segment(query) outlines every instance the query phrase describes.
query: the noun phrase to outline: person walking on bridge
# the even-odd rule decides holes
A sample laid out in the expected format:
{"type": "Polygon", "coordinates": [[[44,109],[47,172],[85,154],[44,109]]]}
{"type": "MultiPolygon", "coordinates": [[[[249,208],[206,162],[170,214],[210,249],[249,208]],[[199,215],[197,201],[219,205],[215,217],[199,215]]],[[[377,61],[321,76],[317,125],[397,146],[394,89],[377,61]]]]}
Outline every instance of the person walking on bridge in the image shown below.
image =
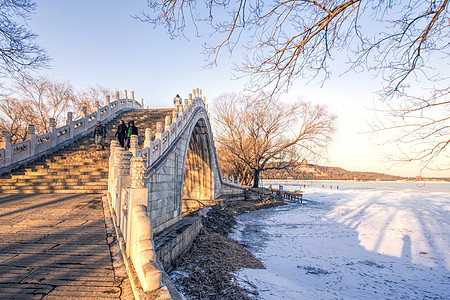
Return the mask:
{"type": "Polygon", "coordinates": [[[125,124],[124,120],[120,120],[120,123],[115,134],[116,138],[117,137],[119,144],[120,142],[121,147],[124,147],[125,143],[125,139],[127,136],[127,127],[125,124]]]}
{"type": "Polygon", "coordinates": [[[130,122],[129,120],[127,131],[126,145],[126,149],[127,151],[130,147],[131,134],[132,135],[138,135],[138,129],[135,125],[134,121],[132,119],[130,122]]]}
{"type": "Polygon", "coordinates": [[[106,135],[106,128],[99,122],[101,121],[97,121],[96,124],[96,126],[94,130],[94,135],[93,135],[95,142],[97,148],[96,151],[104,150],[105,149],[104,142],[106,135]],[[101,150],[100,148],[101,145],[101,150]]]}

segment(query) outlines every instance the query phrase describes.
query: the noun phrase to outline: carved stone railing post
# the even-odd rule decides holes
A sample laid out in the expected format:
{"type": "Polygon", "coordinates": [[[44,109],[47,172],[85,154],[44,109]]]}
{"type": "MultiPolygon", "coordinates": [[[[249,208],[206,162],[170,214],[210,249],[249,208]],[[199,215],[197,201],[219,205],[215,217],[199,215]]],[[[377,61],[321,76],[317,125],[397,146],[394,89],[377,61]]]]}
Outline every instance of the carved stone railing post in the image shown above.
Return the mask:
{"type": "Polygon", "coordinates": [[[35,154],[35,151],[37,143],[35,132],[35,127],[32,123],[28,125],[28,129],[27,140],[31,141],[30,142],[29,155],[32,156],[35,154]]]}
{"type": "Polygon", "coordinates": [[[117,168],[116,161],[116,151],[120,146],[119,142],[113,139],[110,143],[110,151],[109,162],[108,183],[108,194],[111,200],[114,195],[115,184],[116,172],[116,166],[117,168]]]}
{"type": "Polygon", "coordinates": [[[131,163],[132,153],[128,151],[123,151],[120,147],[119,150],[115,150],[119,153],[119,160],[118,185],[117,183],[118,189],[118,200],[116,203],[116,214],[119,213],[119,226],[122,228],[123,232],[126,232],[125,227],[127,223],[126,216],[127,218],[126,211],[128,204],[126,201],[128,199],[124,199],[122,193],[125,188],[129,187],[131,182],[130,173],[130,169],[131,163]]]}
{"type": "Polygon", "coordinates": [[[131,179],[132,177],[131,184],[131,188],[144,188],[144,177],[146,168],[145,165],[145,159],[142,157],[135,157],[131,158],[131,179]]]}
{"type": "Polygon", "coordinates": [[[0,145],[0,149],[4,149],[4,166],[10,165],[12,161],[12,147],[10,139],[11,138],[10,135],[9,131],[2,131],[2,133],[0,145]]]}
{"type": "Polygon", "coordinates": [[[183,110],[186,110],[187,109],[189,104],[188,99],[184,99],[184,105],[183,110]]]}
{"type": "Polygon", "coordinates": [[[125,107],[129,107],[128,101],[128,97],[127,90],[123,90],[123,97],[125,100],[125,107]]]}
{"type": "Polygon", "coordinates": [[[50,130],[51,134],[51,145],[52,147],[56,146],[57,138],[56,124],[56,120],[54,118],[50,118],[49,121],[50,130]]]}
{"type": "Polygon", "coordinates": [[[177,119],[178,115],[177,110],[174,110],[172,114],[172,124],[176,123],[177,121],[177,119]]]}
{"type": "Polygon", "coordinates": [[[136,135],[131,135],[130,140],[130,150],[133,155],[133,156],[137,156],[138,146],[138,136],[136,135]]]}
{"type": "Polygon", "coordinates": [[[162,122],[157,122],[156,129],[155,140],[161,139],[162,129],[162,122]]]}
{"type": "Polygon", "coordinates": [[[193,101],[193,95],[191,94],[189,94],[188,99],[188,104],[189,106],[192,105],[193,101]]]}
{"type": "Polygon", "coordinates": [[[120,93],[121,92],[117,91],[115,93],[115,99],[117,102],[118,111],[119,109],[120,111],[123,107],[120,102],[120,93]]]}
{"type": "Polygon", "coordinates": [[[82,109],[82,115],[84,120],[83,122],[83,126],[84,130],[83,131],[87,130],[88,126],[87,108],[86,106],[83,106],[82,109]]]}
{"type": "Polygon", "coordinates": [[[67,112],[67,115],[66,124],[69,128],[69,133],[68,131],[69,137],[71,140],[74,136],[74,128],[73,117],[73,113],[71,112],[67,112]]]}
{"type": "Polygon", "coordinates": [[[154,248],[151,223],[147,210],[148,200],[148,189],[145,188],[144,179],[146,167],[145,166],[145,159],[141,157],[133,157],[131,160],[131,175],[132,179],[129,191],[129,209],[131,212],[131,216],[129,216],[127,229],[128,231],[126,245],[127,243],[127,253],[130,257],[132,261],[144,292],[151,292],[160,288],[162,280],[162,273],[157,266],[157,260],[154,248]]]}
{"type": "Polygon", "coordinates": [[[110,95],[106,95],[106,98],[107,112],[108,117],[111,113],[111,99],[110,95]]]}
{"type": "MultiPolygon", "coordinates": [[[[142,98],[140,98],[140,102],[142,109],[144,106],[144,99],[142,98]]],[[[148,105],[146,108],[148,109],[148,105]]]]}
{"type": "Polygon", "coordinates": [[[95,106],[97,114],[96,115],[96,121],[99,121],[100,119],[101,114],[100,111],[100,106],[99,101],[95,101],[95,106]]]}
{"type": "Polygon", "coordinates": [[[150,128],[146,128],[145,131],[144,148],[149,148],[151,144],[152,129],[150,128]]]}
{"type": "Polygon", "coordinates": [[[165,119],[165,124],[164,131],[168,131],[170,130],[171,118],[170,116],[166,116],[165,119]]]}

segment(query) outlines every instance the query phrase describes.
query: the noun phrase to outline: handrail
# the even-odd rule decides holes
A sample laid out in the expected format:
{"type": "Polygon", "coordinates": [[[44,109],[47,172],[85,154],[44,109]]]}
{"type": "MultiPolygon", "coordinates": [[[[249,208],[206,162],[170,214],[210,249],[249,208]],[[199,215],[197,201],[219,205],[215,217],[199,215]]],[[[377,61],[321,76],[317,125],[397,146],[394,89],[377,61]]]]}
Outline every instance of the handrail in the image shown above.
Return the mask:
{"type": "Polygon", "coordinates": [[[10,135],[9,131],[2,131],[0,145],[0,173],[6,172],[27,162],[31,161],[44,154],[51,152],[67,144],[88,133],[95,126],[97,121],[105,121],[110,119],[122,111],[143,107],[143,99],[139,102],[134,99],[134,92],[131,92],[132,99],[128,99],[126,89],[122,100],[118,91],[115,95],[116,100],[111,102],[110,96],[106,96],[107,104],[103,107],[99,107],[98,101],[96,101],[96,111],[88,115],[86,107],[81,108],[83,115],[80,119],[72,120],[73,113],[68,111],[66,124],[60,127],[55,127],[55,119],[51,118],[50,123],[51,131],[38,136],[35,135],[35,127],[32,123],[28,125],[28,133],[27,140],[23,142],[14,144],[10,143],[10,135]]]}

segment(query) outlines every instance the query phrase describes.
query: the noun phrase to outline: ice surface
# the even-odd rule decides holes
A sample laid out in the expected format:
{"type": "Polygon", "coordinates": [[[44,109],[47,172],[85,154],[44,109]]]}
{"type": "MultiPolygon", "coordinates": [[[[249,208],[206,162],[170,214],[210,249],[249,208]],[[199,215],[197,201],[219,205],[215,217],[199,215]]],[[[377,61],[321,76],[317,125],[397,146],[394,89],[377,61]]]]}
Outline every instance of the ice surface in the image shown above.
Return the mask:
{"type": "Polygon", "coordinates": [[[340,184],[340,189],[330,188],[330,184],[325,185],[317,184],[303,187],[307,203],[302,205],[296,204],[248,213],[240,216],[236,231],[230,236],[245,244],[266,266],[265,270],[243,270],[238,274],[243,281],[248,281],[257,286],[262,299],[450,299],[450,247],[449,243],[450,227],[450,184],[429,185],[424,189],[417,185],[401,183],[388,183],[388,188],[382,186],[353,183],[351,187],[340,184]]]}

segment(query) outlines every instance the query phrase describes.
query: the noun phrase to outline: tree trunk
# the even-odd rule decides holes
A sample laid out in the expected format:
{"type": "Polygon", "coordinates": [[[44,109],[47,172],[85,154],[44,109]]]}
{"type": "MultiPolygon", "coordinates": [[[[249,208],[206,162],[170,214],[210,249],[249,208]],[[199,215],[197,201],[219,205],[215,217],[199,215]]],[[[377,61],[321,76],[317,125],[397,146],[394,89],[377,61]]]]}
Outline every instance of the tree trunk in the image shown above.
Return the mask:
{"type": "Polygon", "coordinates": [[[259,178],[260,170],[255,170],[254,173],[253,186],[251,187],[255,188],[258,188],[259,186],[259,178]]]}

